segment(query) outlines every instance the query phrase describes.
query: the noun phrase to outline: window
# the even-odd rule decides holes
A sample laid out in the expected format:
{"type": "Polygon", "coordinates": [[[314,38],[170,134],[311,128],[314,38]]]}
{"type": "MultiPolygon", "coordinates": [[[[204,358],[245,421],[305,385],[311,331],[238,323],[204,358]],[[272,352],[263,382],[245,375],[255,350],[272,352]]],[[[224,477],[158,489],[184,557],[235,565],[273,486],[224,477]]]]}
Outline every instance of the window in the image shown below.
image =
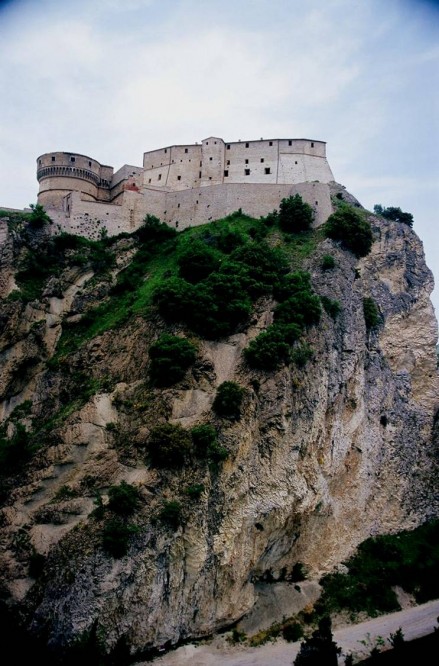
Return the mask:
{"type": "Polygon", "coordinates": [[[249,143],[245,143],[245,147],[248,148],[249,147],[249,143]]]}
{"type": "Polygon", "coordinates": [[[185,153],[188,153],[188,148],[185,148],[185,153]]]}
{"type": "Polygon", "coordinates": [[[261,158],[260,161],[262,163],[264,163],[264,158],[261,158]]]}
{"type": "Polygon", "coordinates": [[[158,180],[160,181],[162,176],[160,173],[158,176],[158,180]]]}
{"type": "Polygon", "coordinates": [[[212,180],[212,178],[213,177],[209,176],[209,180],[212,180]]]}
{"type": "Polygon", "coordinates": [[[40,159],[39,161],[39,165],[41,165],[42,161],[40,159]]]}
{"type": "Polygon", "coordinates": [[[148,183],[151,183],[151,178],[149,178],[148,183]]]}
{"type": "Polygon", "coordinates": [[[227,144],[226,148],[228,149],[226,150],[230,150],[230,144],[227,144]]]}
{"type": "Polygon", "coordinates": [[[52,156],[51,158],[52,162],[54,162],[56,158],[54,157],[56,156],[52,156]]]}
{"type": "Polygon", "coordinates": [[[314,147],[314,142],[311,142],[311,147],[314,147]]]}
{"type": "Polygon", "coordinates": [[[247,159],[245,159],[245,164],[248,164],[249,162],[249,160],[247,159]]]}
{"type": "Polygon", "coordinates": [[[181,175],[179,175],[178,177],[177,175],[177,180],[180,181],[181,179],[181,175]]]}
{"type": "Polygon", "coordinates": [[[211,157],[209,159],[211,162],[213,158],[211,157]]]}
{"type": "Polygon", "coordinates": [[[202,167],[202,161],[200,161],[200,165],[198,166],[202,167]]]}
{"type": "Polygon", "coordinates": [[[90,168],[92,165],[91,161],[88,161],[90,162],[88,163],[90,168]]]}
{"type": "Polygon", "coordinates": [[[178,203],[177,207],[180,208],[180,205],[182,204],[178,203]]]}
{"type": "Polygon", "coordinates": [[[206,145],[208,145],[208,141],[206,141],[206,145]]]}
{"type": "Polygon", "coordinates": [[[166,154],[167,153],[167,149],[164,149],[164,153],[166,154]]]}
{"type": "Polygon", "coordinates": [[[215,146],[217,143],[217,141],[214,141],[215,146]]]}
{"type": "Polygon", "coordinates": [[[74,163],[76,158],[73,156],[71,156],[70,159],[71,162],[74,163]]]}
{"type": "Polygon", "coordinates": [[[269,146],[272,146],[273,144],[273,143],[271,140],[269,143],[269,146]]]}
{"type": "Polygon", "coordinates": [[[265,170],[265,174],[267,175],[271,173],[271,171],[270,167],[266,167],[265,170]]]}
{"type": "Polygon", "coordinates": [[[175,225],[177,229],[179,225],[179,221],[178,222],[177,220],[175,225]]]}
{"type": "Polygon", "coordinates": [[[288,143],[289,146],[292,146],[292,140],[289,140],[288,143]]]}
{"type": "Polygon", "coordinates": [[[250,169],[248,168],[246,169],[245,170],[245,174],[246,176],[250,175],[250,169]]]}
{"type": "Polygon", "coordinates": [[[227,160],[226,164],[229,165],[230,165],[230,160],[227,160]]]}
{"type": "Polygon", "coordinates": [[[318,206],[318,201],[315,201],[315,205],[318,206]]]}
{"type": "Polygon", "coordinates": [[[202,172],[200,170],[199,174],[199,178],[203,177],[202,176],[202,172]]]}
{"type": "Polygon", "coordinates": [[[296,166],[298,163],[296,160],[295,162],[296,166]]]}
{"type": "Polygon", "coordinates": [[[224,170],[224,177],[228,177],[229,173],[228,170],[224,170]]]}

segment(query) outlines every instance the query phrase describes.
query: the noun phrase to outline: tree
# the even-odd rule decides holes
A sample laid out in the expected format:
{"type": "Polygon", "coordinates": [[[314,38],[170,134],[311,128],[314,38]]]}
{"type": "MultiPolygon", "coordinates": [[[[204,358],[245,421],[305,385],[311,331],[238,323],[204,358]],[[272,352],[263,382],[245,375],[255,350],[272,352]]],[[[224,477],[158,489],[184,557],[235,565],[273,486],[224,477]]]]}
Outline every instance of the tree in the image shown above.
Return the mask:
{"type": "Polygon", "coordinates": [[[301,644],[300,650],[294,662],[294,666],[337,666],[338,662],[338,656],[342,651],[333,640],[331,619],[328,615],[319,620],[318,629],[313,632],[311,637],[305,639],[301,644]]]}
{"type": "Polygon", "coordinates": [[[153,382],[156,386],[169,386],[181,380],[184,376],[187,370],[194,362],[196,358],[196,348],[189,341],[184,338],[167,334],[164,334],[150,347],[149,354],[151,360],[150,375],[153,382]]]}
{"type": "Polygon", "coordinates": [[[379,323],[380,320],[378,307],[373,299],[369,297],[363,298],[363,309],[366,327],[368,331],[369,330],[376,327],[379,323]]]}
{"type": "Polygon", "coordinates": [[[178,468],[183,466],[188,458],[191,454],[193,449],[192,437],[190,433],[181,426],[167,423],[153,428],[152,427],[148,441],[148,449],[151,462],[153,466],[163,468],[178,468]]]}
{"type": "Polygon", "coordinates": [[[413,226],[413,215],[409,213],[403,211],[398,207],[390,207],[386,208],[379,204],[376,204],[374,207],[375,214],[380,215],[385,218],[393,221],[400,222],[406,224],[411,227],[413,226]]]}
{"type": "Polygon", "coordinates": [[[312,224],[314,216],[313,210],[311,206],[303,201],[300,195],[298,194],[282,199],[279,209],[279,225],[283,232],[296,233],[309,230],[312,224]]]}
{"type": "Polygon", "coordinates": [[[326,236],[334,240],[340,241],[342,246],[346,249],[351,251],[356,257],[365,257],[370,251],[372,246],[373,238],[372,231],[369,223],[355,210],[351,206],[343,205],[334,213],[329,217],[325,225],[326,236]]]}
{"type": "Polygon", "coordinates": [[[212,407],[217,414],[219,416],[233,420],[238,420],[241,415],[240,407],[244,396],[244,389],[233,381],[225,381],[218,388],[212,407]]]}
{"type": "Polygon", "coordinates": [[[32,211],[29,217],[29,224],[32,228],[36,229],[40,229],[51,222],[51,218],[47,214],[44,209],[42,205],[37,203],[38,204],[29,204],[32,211]]]}
{"type": "Polygon", "coordinates": [[[108,508],[114,512],[122,516],[128,516],[135,512],[139,505],[140,497],[138,489],[134,486],[123,481],[117,486],[111,486],[108,495],[109,497],[108,508]]]}

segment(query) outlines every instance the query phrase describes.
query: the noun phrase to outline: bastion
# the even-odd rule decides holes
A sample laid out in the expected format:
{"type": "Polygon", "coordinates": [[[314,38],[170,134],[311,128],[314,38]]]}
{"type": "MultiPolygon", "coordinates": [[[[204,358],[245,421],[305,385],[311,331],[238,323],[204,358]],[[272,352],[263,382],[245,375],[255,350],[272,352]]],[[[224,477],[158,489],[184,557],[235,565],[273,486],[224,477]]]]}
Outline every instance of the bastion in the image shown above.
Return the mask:
{"type": "Polygon", "coordinates": [[[147,213],[180,230],[221,218],[239,209],[250,216],[259,217],[278,208],[282,199],[297,193],[314,209],[316,226],[324,223],[332,211],[329,187],[334,178],[326,157],[326,142],[307,139],[278,139],[226,142],[218,137],[209,137],[198,144],[175,145],[143,153],[143,167],[125,165],[115,173],[113,167],[101,164],[93,158],[73,152],[56,152],[43,154],[37,160],[37,178],[39,182],[38,203],[42,204],[58,229],[96,239],[103,233],[110,235],[133,231],[142,224],[147,213]]]}

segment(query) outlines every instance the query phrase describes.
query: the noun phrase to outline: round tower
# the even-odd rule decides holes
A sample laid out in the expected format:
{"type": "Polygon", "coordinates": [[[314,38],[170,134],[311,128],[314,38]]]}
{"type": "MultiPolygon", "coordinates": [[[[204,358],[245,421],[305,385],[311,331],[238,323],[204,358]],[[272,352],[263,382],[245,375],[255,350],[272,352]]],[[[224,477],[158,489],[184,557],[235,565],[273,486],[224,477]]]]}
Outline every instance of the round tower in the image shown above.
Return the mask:
{"type": "Polygon", "coordinates": [[[87,156],[68,152],[54,152],[41,155],[37,160],[37,179],[39,183],[38,203],[47,208],[60,207],[63,199],[69,192],[76,191],[81,192],[81,198],[91,201],[99,200],[99,188],[108,188],[110,183],[101,179],[102,168],[99,162],[87,156]]]}

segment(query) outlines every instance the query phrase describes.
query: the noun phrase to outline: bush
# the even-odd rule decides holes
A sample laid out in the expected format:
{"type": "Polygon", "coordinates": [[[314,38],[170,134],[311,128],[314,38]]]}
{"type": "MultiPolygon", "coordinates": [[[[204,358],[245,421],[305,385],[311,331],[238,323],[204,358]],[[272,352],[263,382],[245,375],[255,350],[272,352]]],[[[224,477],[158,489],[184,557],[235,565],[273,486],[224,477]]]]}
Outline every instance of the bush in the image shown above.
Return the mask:
{"type": "Polygon", "coordinates": [[[133,235],[143,244],[147,244],[150,245],[164,242],[175,238],[177,234],[176,230],[168,225],[161,222],[157,217],[147,214],[144,220],[144,224],[135,231],[133,235]]]}
{"type": "Polygon", "coordinates": [[[190,433],[181,426],[168,423],[154,427],[151,430],[147,445],[152,466],[162,468],[178,468],[183,466],[192,453],[192,438],[190,433]]]}
{"type": "Polygon", "coordinates": [[[137,488],[123,481],[117,486],[111,486],[108,493],[109,497],[108,508],[112,511],[123,516],[128,516],[135,512],[139,505],[140,499],[140,494],[137,488]]]}
{"type": "Polygon", "coordinates": [[[349,250],[357,257],[364,257],[370,252],[373,240],[372,231],[370,225],[359,213],[349,206],[343,205],[334,213],[329,217],[325,225],[325,230],[326,236],[334,240],[340,241],[343,247],[349,250]]]}
{"type": "Polygon", "coordinates": [[[241,415],[241,406],[245,391],[244,389],[234,382],[230,381],[225,381],[218,388],[212,407],[218,416],[234,420],[238,420],[241,415]]]}
{"type": "Polygon", "coordinates": [[[130,535],[137,531],[135,527],[127,525],[125,521],[120,516],[107,521],[104,526],[102,536],[102,542],[104,550],[114,557],[117,558],[123,557],[128,551],[128,546],[130,535]]]}
{"type": "Polygon", "coordinates": [[[179,273],[182,278],[192,283],[196,283],[208,277],[211,273],[219,268],[221,258],[221,254],[217,251],[211,248],[204,243],[199,241],[193,241],[191,245],[185,249],[178,259],[179,273]]]}
{"type": "Polygon", "coordinates": [[[186,494],[191,498],[195,499],[199,498],[204,491],[205,489],[204,484],[192,484],[185,489],[185,494],[186,494]]]}
{"type": "Polygon", "coordinates": [[[331,255],[324,255],[322,258],[321,267],[323,271],[329,270],[334,268],[336,264],[334,257],[331,255]]]}
{"type": "Polygon", "coordinates": [[[321,296],[321,301],[324,308],[327,313],[331,318],[336,319],[341,309],[339,301],[330,299],[330,298],[325,296],[321,296]]]}
{"type": "Polygon", "coordinates": [[[378,307],[373,299],[369,297],[363,298],[363,309],[366,327],[367,330],[373,329],[378,325],[380,320],[378,307]]]}
{"type": "Polygon", "coordinates": [[[291,344],[300,337],[301,332],[301,328],[294,324],[288,326],[276,325],[270,326],[267,330],[259,334],[256,338],[252,340],[244,351],[244,357],[249,366],[253,368],[268,371],[272,371],[284,364],[288,364],[290,360],[291,344]]]}
{"type": "Polygon", "coordinates": [[[282,231],[289,233],[297,233],[309,230],[312,224],[314,216],[313,210],[309,204],[303,202],[302,197],[298,194],[282,199],[279,209],[279,225],[282,231]]]}
{"type": "Polygon", "coordinates": [[[302,368],[305,366],[308,361],[312,358],[313,354],[312,349],[305,343],[300,345],[293,349],[291,356],[291,360],[297,367],[302,368]]]}
{"type": "Polygon", "coordinates": [[[32,211],[29,216],[28,221],[30,226],[35,229],[39,229],[50,223],[51,223],[51,218],[47,214],[44,209],[42,205],[37,203],[38,204],[29,204],[32,211]]]}
{"type": "Polygon", "coordinates": [[[282,302],[293,296],[303,293],[308,293],[312,294],[311,277],[309,273],[305,271],[297,271],[282,277],[276,284],[273,291],[274,297],[277,301],[282,302]]]}
{"type": "Polygon", "coordinates": [[[174,500],[164,501],[160,512],[158,518],[163,522],[167,523],[175,529],[181,524],[182,514],[182,505],[178,501],[174,500]]]}
{"type": "Polygon", "coordinates": [[[292,296],[282,303],[277,306],[274,311],[274,319],[275,323],[286,324],[295,324],[301,328],[311,326],[319,323],[321,315],[321,311],[320,300],[318,296],[314,295],[310,292],[301,292],[296,295],[292,296]]]}
{"type": "Polygon", "coordinates": [[[296,642],[303,637],[303,629],[300,623],[295,622],[293,623],[284,625],[282,629],[282,635],[284,639],[288,642],[296,642]]]}
{"type": "Polygon", "coordinates": [[[196,349],[186,338],[164,334],[150,347],[149,354],[151,360],[150,373],[151,379],[156,386],[168,386],[174,384],[183,378],[188,368],[195,362],[196,356],[196,349]]]}
{"type": "Polygon", "coordinates": [[[210,449],[216,446],[217,442],[217,433],[215,428],[208,423],[193,427],[191,431],[192,438],[196,454],[202,457],[207,457],[210,449]]]}
{"type": "Polygon", "coordinates": [[[399,222],[404,223],[411,227],[413,226],[413,215],[409,213],[403,211],[398,207],[390,207],[386,208],[378,204],[374,206],[374,211],[376,214],[388,219],[399,222]]]}

